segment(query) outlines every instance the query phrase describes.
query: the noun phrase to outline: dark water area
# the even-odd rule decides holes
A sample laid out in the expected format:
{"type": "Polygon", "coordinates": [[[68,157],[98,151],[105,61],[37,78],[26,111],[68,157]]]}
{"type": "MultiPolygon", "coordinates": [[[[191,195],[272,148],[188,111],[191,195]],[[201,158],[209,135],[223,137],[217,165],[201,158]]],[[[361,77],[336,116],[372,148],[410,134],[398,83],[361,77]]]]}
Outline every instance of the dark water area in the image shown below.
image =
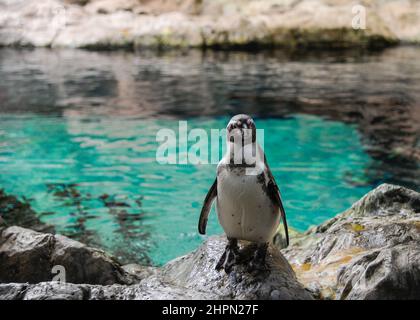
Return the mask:
{"type": "MultiPolygon", "coordinates": [[[[202,240],[196,229],[196,219],[204,196],[214,177],[214,165],[201,166],[187,165],[162,166],[156,163],[156,131],[163,127],[177,129],[178,120],[187,120],[191,128],[222,129],[232,114],[247,113],[255,117],[258,125],[265,130],[265,148],[271,168],[281,187],[291,227],[302,231],[339,213],[380,183],[388,182],[420,190],[420,47],[399,47],[377,52],[351,52],[290,54],[280,51],[267,51],[254,53],[214,51],[125,52],[97,52],[78,50],[0,49],[0,189],[28,200],[43,221],[54,225],[59,232],[92,245],[103,247],[124,261],[159,265],[196,247],[202,240]]],[[[222,232],[213,213],[209,225],[209,235],[222,232]]]]}

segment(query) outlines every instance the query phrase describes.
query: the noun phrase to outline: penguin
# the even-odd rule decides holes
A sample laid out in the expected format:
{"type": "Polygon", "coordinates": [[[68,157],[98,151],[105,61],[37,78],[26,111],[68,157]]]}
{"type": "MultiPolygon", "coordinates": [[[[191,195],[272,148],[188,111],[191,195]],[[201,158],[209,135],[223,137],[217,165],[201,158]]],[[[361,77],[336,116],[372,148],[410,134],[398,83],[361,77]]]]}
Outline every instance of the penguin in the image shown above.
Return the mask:
{"type": "Polygon", "coordinates": [[[286,244],[289,245],[289,237],[286,216],[279,189],[269,167],[263,150],[256,140],[256,128],[254,120],[249,116],[244,114],[240,114],[231,118],[226,128],[227,132],[226,137],[227,150],[217,167],[217,175],[205,198],[200,215],[198,227],[199,234],[205,234],[209,214],[213,202],[216,201],[216,210],[219,222],[224,230],[228,241],[224,252],[216,265],[216,270],[224,269],[227,274],[231,272],[233,265],[240,262],[238,240],[245,240],[256,244],[256,250],[249,263],[250,269],[265,269],[265,259],[269,243],[273,239],[281,219],[285,230],[286,244]]]}

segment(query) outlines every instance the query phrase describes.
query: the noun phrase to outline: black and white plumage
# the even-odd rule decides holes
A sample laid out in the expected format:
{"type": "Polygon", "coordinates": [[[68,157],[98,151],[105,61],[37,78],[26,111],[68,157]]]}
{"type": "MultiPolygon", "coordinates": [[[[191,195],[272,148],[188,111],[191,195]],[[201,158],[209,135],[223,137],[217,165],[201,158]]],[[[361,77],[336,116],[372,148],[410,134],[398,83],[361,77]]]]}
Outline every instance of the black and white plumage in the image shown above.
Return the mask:
{"type": "Polygon", "coordinates": [[[224,268],[226,272],[230,271],[238,256],[237,240],[245,240],[257,243],[259,247],[255,256],[259,261],[253,261],[257,264],[264,263],[267,246],[272,239],[278,227],[281,218],[285,229],[286,243],[290,243],[285,212],[278,187],[268,165],[264,152],[256,140],[256,129],[255,124],[251,117],[241,114],[233,117],[227,127],[227,152],[217,166],[217,176],[205,199],[199,221],[199,233],[205,234],[207,221],[213,201],[216,200],[216,208],[218,219],[224,230],[229,241],[225,251],[216,268],[219,269],[224,268]]]}

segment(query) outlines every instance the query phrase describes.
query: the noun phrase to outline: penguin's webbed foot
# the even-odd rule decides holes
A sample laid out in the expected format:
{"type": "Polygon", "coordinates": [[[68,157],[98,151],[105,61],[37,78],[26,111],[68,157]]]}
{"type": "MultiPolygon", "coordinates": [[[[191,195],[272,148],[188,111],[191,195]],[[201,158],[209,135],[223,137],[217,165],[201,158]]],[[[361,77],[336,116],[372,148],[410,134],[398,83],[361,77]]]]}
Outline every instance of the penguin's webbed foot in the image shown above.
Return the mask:
{"type": "Polygon", "coordinates": [[[249,262],[247,268],[250,273],[259,271],[266,272],[270,269],[269,268],[266,262],[266,256],[268,247],[268,243],[263,243],[265,244],[259,244],[256,249],[253,256],[249,262]]]}
{"type": "Polygon", "coordinates": [[[239,256],[239,249],[237,239],[228,239],[228,243],[222,256],[218,262],[215,269],[218,271],[222,269],[224,269],[227,274],[231,272],[233,265],[235,265],[239,256]]]}

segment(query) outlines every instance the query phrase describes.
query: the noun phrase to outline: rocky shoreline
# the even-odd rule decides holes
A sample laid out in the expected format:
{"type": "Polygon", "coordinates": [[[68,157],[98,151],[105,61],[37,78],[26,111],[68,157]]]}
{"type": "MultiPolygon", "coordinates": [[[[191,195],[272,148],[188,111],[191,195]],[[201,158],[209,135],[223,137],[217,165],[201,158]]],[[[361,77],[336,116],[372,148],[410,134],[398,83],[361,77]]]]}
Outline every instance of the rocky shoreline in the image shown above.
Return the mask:
{"type": "MultiPolygon", "coordinates": [[[[274,245],[269,248],[268,273],[250,273],[241,265],[235,267],[230,275],[214,270],[214,265],[224,248],[225,241],[223,236],[209,237],[198,249],[174,260],[160,268],[146,267],[132,264],[123,266],[106,253],[62,236],[38,232],[15,226],[8,226],[6,220],[0,221],[0,299],[200,299],[420,299],[420,193],[398,186],[383,184],[366,195],[346,211],[303,234],[295,236],[290,247],[285,250],[274,245]],[[50,281],[53,275],[50,271],[55,264],[65,267],[67,283],[50,281]]],[[[248,247],[244,247],[243,255],[252,254],[248,247]]]]}
{"type": "Polygon", "coordinates": [[[16,1],[0,0],[0,46],[70,47],[75,48],[105,49],[122,48],[179,48],[192,47],[209,48],[285,47],[290,49],[307,48],[385,47],[401,42],[415,44],[420,43],[420,6],[419,2],[402,0],[384,1],[377,0],[356,2],[349,0],[338,1],[326,0],[281,0],[247,1],[242,0],[206,1],[187,0],[175,1],[156,0],[152,1],[128,0],[51,0],[39,2],[35,0],[16,1]],[[366,29],[353,30],[352,23],[355,15],[354,7],[357,3],[366,7],[366,29]]]}

